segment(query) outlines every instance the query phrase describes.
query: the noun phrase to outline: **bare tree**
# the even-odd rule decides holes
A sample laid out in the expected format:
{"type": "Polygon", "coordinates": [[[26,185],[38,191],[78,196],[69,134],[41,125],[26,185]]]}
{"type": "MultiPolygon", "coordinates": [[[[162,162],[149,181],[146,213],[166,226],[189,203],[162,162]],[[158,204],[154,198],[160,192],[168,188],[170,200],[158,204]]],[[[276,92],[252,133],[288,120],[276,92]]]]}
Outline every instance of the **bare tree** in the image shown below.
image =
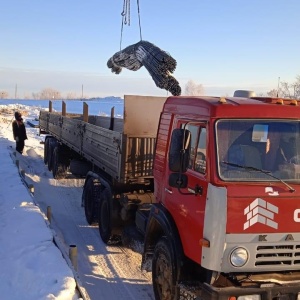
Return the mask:
{"type": "Polygon", "coordinates": [[[189,80],[185,86],[185,95],[193,96],[197,96],[204,95],[204,89],[202,84],[196,84],[193,80],[189,80]]]}
{"type": "Polygon", "coordinates": [[[54,89],[50,88],[45,88],[40,92],[39,97],[41,99],[61,99],[61,93],[58,91],[54,89]]]}
{"type": "Polygon", "coordinates": [[[292,84],[290,84],[287,82],[281,82],[280,84],[279,93],[277,93],[281,96],[279,97],[288,98],[292,98],[293,94],[292,93],[292,84]]]}
{"type": "Polygon", "coordinates": [[[300,76],[299,74],[296,78],[295,82],[294,83],[293,82],[294,98],[299,99],[300,99],[300,76]]]}
{"type": "Polygon", "coordinates": [[[0,90],[0,99],[7,99],[9,96],[8,92],[3,90],[0,90]]]}
{"type": "Polygon", "coordinates": [[[67,92],[66,99],[67,99],[71,100],[79,98],[76,96],[76,93],[70,92],[68,94],[67,92]]]}
{"type": "Polygon", "coordinates": [[[277,96],[278,91],[275,89],[270,90],[268,93],[267,91],[267,96],[269,97],[276,98],[277,96]]]}
{"type": "Polygon", "coordinates": [[[32,95],[32,99],[38,100],[39,98],[40,100],[40,94],[38,93],[33,92],[32,95]]]}
{"type": "Polygon", "coordinates": [[[266,93],[270,97],[276,97],[289,98],[300,99],[300,75],[298,75],[293,83],[291,83],[284,81],[281,82],[280,81],[278,90],[273,89],[266,93]]]}

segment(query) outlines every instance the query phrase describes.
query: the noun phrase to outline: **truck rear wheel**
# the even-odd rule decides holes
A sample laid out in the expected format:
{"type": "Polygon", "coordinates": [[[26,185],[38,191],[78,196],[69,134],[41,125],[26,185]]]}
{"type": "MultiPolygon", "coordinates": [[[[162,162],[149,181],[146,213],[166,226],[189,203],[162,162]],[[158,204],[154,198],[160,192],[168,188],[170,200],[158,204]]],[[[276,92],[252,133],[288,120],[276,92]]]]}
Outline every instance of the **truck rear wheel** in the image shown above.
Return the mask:
{"type": "Polygon", "coordinates": [[[99,212],[99,217],[98,221],[99,231],[101,238],[104,243],[106,243],[110,240],[112,231],[111,222],[111,203],[110,198],[111,196],[109,191],[106,187],[101,193],[100,197],[99,212]]]}
{"type": "Polygon", "coordinates": [[[67,171],[67,166],[66,162],[63,161],[63,158],[60,152],[60,150],[58,146],[57,145],[54,149],[53,153],[52,162],[52,168],[53,178],[57,179],[61,179],[66,177],[67,171]]]}
{"type": "Polygon", "coordinates": [[[100,198],[101,188],[101,184],[98,179],[92,177],[90,178],[89,178],[84,188],[82,197],[85,213],[86,221],[87,219],[88,224],[92,225],[96,225],[98,222],[98,214],[100,198]]]}
{"type": "Polygon", "coordinates": [[[70,163],[70,172],[76,176],[83,177],[85,177],[90,170],[92,170],[92,168],[91,164],[85,161],[80,160],[76,159],[72,159],[70,163]]]}
{"type": "Polygon", "coordinates": [[[53,138],[52,137],[49,141],[49,142],[47,150],[48,164],[48,170],[51,171],[52,171],[53,157],[54,150],[57,145],[57,140],[53,138]]]}
{"type": "Polygon", "coordinates": [[[48,150],[50,138],[46,138],[44,146],[44,162],[46,166],[48,162],[48,150]]]}
{"type": "Polygon", "coordinates": [[[176,283],[176,269],[173,261],[172,260],[171,244],[166,237],[162,237],[156,245],[154,251],[152,263],[152,274],[153,288],[156,300],[168,300],[179,299],[179,294],[177,290],[176,283]]]}

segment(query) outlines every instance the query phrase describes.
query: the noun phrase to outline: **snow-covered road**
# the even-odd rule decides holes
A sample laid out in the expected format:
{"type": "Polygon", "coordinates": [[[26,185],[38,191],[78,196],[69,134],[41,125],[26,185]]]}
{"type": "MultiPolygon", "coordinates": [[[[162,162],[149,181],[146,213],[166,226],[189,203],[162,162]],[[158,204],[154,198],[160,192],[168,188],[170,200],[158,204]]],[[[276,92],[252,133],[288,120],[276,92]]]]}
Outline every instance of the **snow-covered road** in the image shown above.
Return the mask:
{"type": "Polygon", "coordinates": [[[47,206],[51,206],[52,216],[51,224],[58,236],[62,238],[67,252],[69,245],[76,245],[78,250],[78,273],[83,285],[91,299],[153,299],[151,280],[150,274],[143,274],[140,269],[141,255],[121,246],[107,246],[101,241],[97,227],[89,226],[85,219],[84,211],[81,205],[81,198],[83,179],[72,179],[56,180],[52,178],[52,174],[48,171],[41,157],[31,156],[34,152],[30,147],[27,151],[28,156],[24,156],[20,161],[21,169],[23,163],[28,182],[34,184],[34,192],[36,201],[46,214],[47,206]]]}
{"type": "MultiPolygon", "coordinates": [[[[60,180],[53,179],[51,171],[49,172],[43,160],[43,146],[41,143],[44,137],[39,136],[37,128],[27,127],[27,131],[28,139],[25,143],[25,151],[24,155],[19,157],[20,164],[20,168],[25,171],[26,181],[34,186],[34,199],[44,213],[47,214],[47,207],[51,207],[52,214],[51,225],[64,246],[65,253],[68,253],[70,245],[76,245],[78,250],[78,275],[82,284],[83,291],[85,291],[90,299],[117,299],[154,299],[152,288],[151,273],[143,273],[140,269],[141,255],[117,243],[114,245],[106,245],[101,241],[97,227],[89,226],[85,219],[84,210],[81,206],[81,196],[84,180],[72,178],[60,180]]],[[[14,147],[14,142],[12,137],[11,126],[2,126],[1,132],[12,142],[12,147],[14,147]]],[[[24,113],[25,121],[38,116],[38,111],[31,110],[26,106],[22,110],[29,110],[26,117],[24,113]]],[[[12,115],[7,115],[7,123],[8,123],[12,115]]]]}

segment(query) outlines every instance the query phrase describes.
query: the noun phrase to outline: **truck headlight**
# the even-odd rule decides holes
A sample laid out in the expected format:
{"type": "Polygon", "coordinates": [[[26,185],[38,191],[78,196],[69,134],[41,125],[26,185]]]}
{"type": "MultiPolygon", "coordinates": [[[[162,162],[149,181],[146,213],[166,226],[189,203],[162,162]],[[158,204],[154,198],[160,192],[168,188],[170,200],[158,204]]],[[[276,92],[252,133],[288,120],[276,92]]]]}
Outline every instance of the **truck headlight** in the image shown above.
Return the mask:
{"type": "Polygon", "coordinates": [[[233,266],[237,267],[241,267],[246,264],[246,263],[248,260],[248,253],[246,249],[239,247],[233,250],[230,255],[230,261],[233,266]]]}

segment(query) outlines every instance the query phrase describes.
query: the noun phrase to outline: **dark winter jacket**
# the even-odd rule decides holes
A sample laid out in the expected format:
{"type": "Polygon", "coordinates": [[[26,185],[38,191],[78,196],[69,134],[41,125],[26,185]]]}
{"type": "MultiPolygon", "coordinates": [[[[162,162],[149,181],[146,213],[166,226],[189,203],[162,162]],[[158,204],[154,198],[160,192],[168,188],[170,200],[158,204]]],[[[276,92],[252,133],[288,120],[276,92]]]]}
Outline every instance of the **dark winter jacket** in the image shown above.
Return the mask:
{"type": "Polygon", "coordinates": [[[16,137],[18,137],[19,140],[26,140],[27,138],[27,136],[25,126],[23,122],[23,120],[14,120],[12,124],[13,132],[13,136],[16,141],[16,137]]]}

